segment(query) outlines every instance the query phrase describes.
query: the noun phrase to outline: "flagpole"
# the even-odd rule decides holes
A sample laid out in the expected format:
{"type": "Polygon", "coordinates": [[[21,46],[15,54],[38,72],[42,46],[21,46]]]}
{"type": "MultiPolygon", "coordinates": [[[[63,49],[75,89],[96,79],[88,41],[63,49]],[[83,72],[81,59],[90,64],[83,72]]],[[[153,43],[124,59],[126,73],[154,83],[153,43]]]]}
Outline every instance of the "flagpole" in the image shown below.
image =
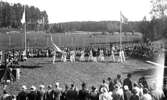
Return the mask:
{"type": "MultiPolygon", "coordinates": [[[[25,18],[24,28],[25,38],[25,56],[27,56],[27,41],[26,40],[27,40],[26,27],[26,20],[25,18]]],[[[24,12],[25,10],[25,5],[24,7],[24,12]]]]}
{"type": "Polygon", "coordinates": [[[120,12],[120,50],[122,47],[122,23],[121,20],[122,22],[121,15],[121,10],[120,12]]]}

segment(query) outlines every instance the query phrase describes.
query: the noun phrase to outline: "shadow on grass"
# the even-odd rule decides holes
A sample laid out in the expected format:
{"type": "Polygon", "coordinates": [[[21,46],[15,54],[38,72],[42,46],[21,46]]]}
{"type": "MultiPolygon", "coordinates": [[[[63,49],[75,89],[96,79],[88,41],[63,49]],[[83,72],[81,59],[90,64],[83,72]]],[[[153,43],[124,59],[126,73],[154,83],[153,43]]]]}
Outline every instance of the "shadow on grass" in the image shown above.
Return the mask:
{"type": "MultiPolygon", "coordinates": [[[[151,69],[143,70],[145,69],[140,69],[132,72],[131,74],[140,75],[153,75],[155,73],[156,69],[152,68],[151,69]]],[[[167,67],[165,68],[164,69],[164,75],[167,76],[167,67]]]]}
{"type": "Polygon", "coordinates": [[[21,65],[20,68],[33,69],[38,68],[42,68],[43,66],[31,65],[21,65]]]}

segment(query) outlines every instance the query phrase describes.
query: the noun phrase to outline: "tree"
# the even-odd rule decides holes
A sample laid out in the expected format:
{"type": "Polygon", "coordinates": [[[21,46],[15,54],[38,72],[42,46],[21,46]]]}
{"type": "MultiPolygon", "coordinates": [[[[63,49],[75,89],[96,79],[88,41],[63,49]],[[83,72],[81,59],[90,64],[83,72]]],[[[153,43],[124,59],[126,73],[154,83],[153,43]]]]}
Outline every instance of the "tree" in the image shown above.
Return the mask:
{"type": "Polygon", "coordinates": [[[155,37],[153,37],[154,39],[161,38],[165,36],[166,36],[167,29],[166,24],[167,26],[167,0],[153,0],[151,1],[152,5],[152,8],[151,13],[153,17],[150,23],[152,28],[153,36],[155,37]]]}
{"type": "Polygon", "coordinates": [[[159,18],[164,17],[167,13],[167,0],[151,0],[152,6],[151,14],[157,18],[159,18]]]}

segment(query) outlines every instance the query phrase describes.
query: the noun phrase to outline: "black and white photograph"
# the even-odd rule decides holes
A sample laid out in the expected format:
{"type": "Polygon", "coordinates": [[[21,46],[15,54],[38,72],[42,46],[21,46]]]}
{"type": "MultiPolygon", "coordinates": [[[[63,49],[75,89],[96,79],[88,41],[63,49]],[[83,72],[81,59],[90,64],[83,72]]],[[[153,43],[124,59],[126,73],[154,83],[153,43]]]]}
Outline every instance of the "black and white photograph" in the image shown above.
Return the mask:
{"type": "Polygon", "coordinates": [[[167,100],[167,0],[0,0],[0,100],[167,100]]]}

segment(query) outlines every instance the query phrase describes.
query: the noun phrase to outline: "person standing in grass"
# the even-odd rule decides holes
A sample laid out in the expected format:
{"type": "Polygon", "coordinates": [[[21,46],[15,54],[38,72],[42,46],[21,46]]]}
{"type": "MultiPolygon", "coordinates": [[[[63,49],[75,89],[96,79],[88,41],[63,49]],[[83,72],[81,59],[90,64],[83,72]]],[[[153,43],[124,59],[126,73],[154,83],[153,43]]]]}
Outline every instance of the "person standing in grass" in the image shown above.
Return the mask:
{"type": "Polygon", "coordinates": [[[127,74],[127,78],[125,80],[124,78],[123,85],[123,86],[127,85],[130,91],[132,91],[132,87],[131,74],[127,74]]]}
{"type": "Polygon", "coordinates": [[[115,59],[115,48],[116,47],[112,46],[111,53],[111,57],[113,62],[117,61],[115,59]]]}
{"type": "Polygon", "coordinates": [[[56,58],[56,51],[54,49],[53,54],[53,58],[52,63],[55,64],[56,58]]]}
{"type": "Polygon", "coordinates": [[[85,61],[85,51],[83,49],[81,52],[80,61],[85,61]]]}

